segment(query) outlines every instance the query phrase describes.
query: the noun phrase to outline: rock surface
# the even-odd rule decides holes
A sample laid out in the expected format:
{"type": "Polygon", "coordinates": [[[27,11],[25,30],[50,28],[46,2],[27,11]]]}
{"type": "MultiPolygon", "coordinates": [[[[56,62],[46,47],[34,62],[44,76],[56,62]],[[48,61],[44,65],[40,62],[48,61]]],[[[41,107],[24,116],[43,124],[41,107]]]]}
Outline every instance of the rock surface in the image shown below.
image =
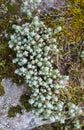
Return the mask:
{"type": "Polygon", "coordinates": [[[4,96],[0,96],[0,129],[7,130],[28,130],[33,128],[44,124],[49,123],[49,122],[40,121],[42,120],[40,119],[39,118],[34,116],[31,112],[27,112],[24,110],[23,109],[23,114],[21,115],[22,114],[17,114],[16,117],[12,118],[14,117],[10,118],[8,116],[8,111],[11,105],[12,106],[17,106],[15,105],[19,104],[19,100],[22,94],[23,94],[27,91],[28,91],[24,85],[20,86],[18,86],[9,79],[3,79],[2,82],[3,87],[4,85],[5,92],[4,96]]]}

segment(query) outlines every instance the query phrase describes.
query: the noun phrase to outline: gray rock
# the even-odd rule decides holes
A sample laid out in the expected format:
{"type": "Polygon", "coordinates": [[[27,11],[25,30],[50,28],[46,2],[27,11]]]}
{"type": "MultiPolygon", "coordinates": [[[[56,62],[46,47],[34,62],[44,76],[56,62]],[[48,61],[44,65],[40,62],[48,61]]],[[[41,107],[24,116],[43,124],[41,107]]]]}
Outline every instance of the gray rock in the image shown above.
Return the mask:
{"type": "Polygon", "coordinates": [[[19,104],[19,100],[21,96],[23,93],[28,91],[24,85],[20,86],[18,86],[14,83],[10,80],[12,79],[3,79],[2,82],[3,87],[4,85],[5,92],[4,96],[0,96],[0,128],[2,128],[6,130],[28,130],[38,126],[42,125],[46,123],[50,123],[49,122],[45,122],[43,121],[39,118],[33,115],[32,112],[26,112],[23,108],[23,113],[22,115],[18,114],[17,113],[16,117],[9,118],[7,115],[8,113],[8,109],[9,111],[10,106],[17,106],[15,105],[19,104]]]}

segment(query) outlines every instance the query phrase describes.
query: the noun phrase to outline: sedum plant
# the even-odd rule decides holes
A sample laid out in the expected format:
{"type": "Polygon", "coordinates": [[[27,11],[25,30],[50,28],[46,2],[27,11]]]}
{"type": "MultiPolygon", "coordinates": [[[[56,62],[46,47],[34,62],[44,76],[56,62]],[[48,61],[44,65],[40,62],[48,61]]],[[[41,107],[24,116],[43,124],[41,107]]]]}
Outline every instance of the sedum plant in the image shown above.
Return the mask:
{"type": "MultiPolygon", "coordinates": [[[[54,58],[52,57],[52,53],[53,53],[55,57],[59,54],[59,50],[57,47],[56,37],[55,39],[54,36],[54,35],[61,31],[61,27],[56,27],[58,28],[54,30],[51,28],[47,28],[44,23],[40,20],[38,16],[37,15],[31,18],[32,19],[28,22],[19,26],[21,25],[13,25],[12,27],[15,31],[15,33],[10,36],[9,47],[13,49],[16,53],[16,57],[13,61],[14,64],[15,62],[19,66],[15,71],[16,74],[23,77],[25,80],[26,84],[32,88],[32,94],[31,94],[29,102],[32,106],[32,111],[35,115],[39,116],[43,119],[49,120],[53,122],[57,120],[61,122],[62,123],[64,123],[67,117],[67,115],[71,117],[72,118],[78,115],[82,112],[80,108],[71,103],[68,103],[67,106],[69,107],[68,114],[66,114],[65,109],[65,107],[66,101],[60,98],[60,90],[64,89],[66,87],[65,82],[69,80],[69,78],[70,77],[61,75],[59,71],[54,65],[54,58]]],[[[25,0],[24,5],[25,12],[27,8],[28,2],[27,3],[25,0]]],[[[37,4],[41,2],[39,0],[34,4],[39,5],[37,4]]],[[[30,10],[31,16],[32,16],[32,12],[30,8],[29,12],[30,10]]],[[[28,1],[31,3],[33,3],[33,0],[28,1]]],[[[28,13],[28,12],[25,13],[30,16],[28,13]]]]}

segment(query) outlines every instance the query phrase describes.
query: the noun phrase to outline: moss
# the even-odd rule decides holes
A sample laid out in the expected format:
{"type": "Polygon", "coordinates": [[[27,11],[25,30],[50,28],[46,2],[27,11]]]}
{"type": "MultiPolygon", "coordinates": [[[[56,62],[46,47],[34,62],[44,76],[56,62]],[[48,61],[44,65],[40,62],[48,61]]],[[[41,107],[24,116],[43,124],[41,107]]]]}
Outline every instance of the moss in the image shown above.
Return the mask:
{"type": "Polygon", "coordinates": [[[4,88],[1,84],[0,82],[0,96],[3,96],[5,93],[4,88]]]}
{"type": "Polygon", "coordinates": [[[69,90],[68,88],[71,100],[74,104],[78,104],[82,103],[84,106],[84,99],[83,88],[81,88],[78,86],[75,87],[73,86],[70,87],[69,85],[69,90]]]}
{"type": "Polygon", "coordinates": [[[15,117],[17,113],[22,114],[22,109],[20,105],[16,105],[18,106],[11,106],[8,112],[8,117],[15,117]]]}
{"type": "Polygon", "coordinates": [[[31,93],[32,92],[32,88],[30,87],[26,84],[26,86],[29,92],[31,93]]]}
{"type": "Polygon", "coordinates": [[[16,0],[16,2],[21,3],[23,1],[21,0],[16,0]]]}
{"type": "Polygon", "coordinates": [[[6,0],[0,0],[0,7],[3,3],[4,4],[8,1],[6,0]]]}
{"type": "Polygon", "coordinates": [[[75,130],[74,126],[71,120],[67,120],[64,124],[60,124],[59,122],[53,123],[51,125],[53,129],[54,130],[75,130]]]}
{"type": "Polygon", "coordinates": [[[70,126],[66,125],[68,126],[63,125],[58,122],[57,123],[53,123],[51,124],[45,125],[32,129],[33,130],[72,130],[70,129],[74,130],[76,130],[74,128],[72,129],[70,126]]]}
{"type": "Polygon", "coordinates": [[[10,13],[11,11],[11,14],[17,14],[18,9],[17,11],[18,6],[15,4],[11,5],[9,3],[7,7],[10,13]]]}
{"type": "Polygon", "coordinates": [[[10,77],[12,78],[13,82],[16,82],[17,84],[18,85],[23,84],[21,83],[25,83],[24,82],[23,78],[19,76],[14,73],[15,69],[19,67],[17,65],[12,63],[13,58],[14,60],[15,54],[12,50],[8,48],[8,43],[1,43],[0,56],[0,79],[6,78],[7,76],[7,78],[10,77]]]}
{"type": "Polygon", "coordinates": [[[72,120],[68,120],[64,123],[66,124],[61,124],[58,122],[53,123],[51,124],[45,125],[32,129],[33,130],[76,130],[74,127],[74,123],[73,125],[72,120]]]}
{"type": "MultiPolygon", "coordinates": [[[[3,35],[0,38],[0,79],[11,77],[14,83],[15,81],[17,84],[18,85],[25,83],[24,82],[23,78],[19,76],[14,73],[15,69],[19,67],[17,65],[12,63],[12,61],[15,57],[15,53],[10,49],[8,47],[8,42],[10,38],[10,36],[13,32],[14,30],[12,28],[12,24],[17,24],[17,20],[21,15],[20,10],[19,12],[20,2],[19,4],[20,0],[18,0],[17,6],[16,4],[12,4],[11,6],[11,0],[8,0],[8,3],[7,0],[0,0],[0,5],[2,5],[3,4],[6,9],[7,7],[8,11],[7,10],[6,15],[4,15],[2,14],[0,18],[0,35],[3,35]],[[8,34],[6,38],[5,35],[2,33],[5,32],[8,34]],[[17,9],[18,7],[18,11],[17,9]]],[[[2,11],[4,12],[2,8],[0,11],[0,12],[2,11]]],[[[25,19],[24,17],[23,19],[25,19]]]]}
{"type": "MultiPolygon", "coordinates": [[[[83,1],[81,1],[82,3],[82,5],[78,5],[78,8],[75,7],[74,4],[70,3],[67,0],[67,3],[69,6],[66,11],[64,10],[63,9],[64,13],[62,16],[62,10],[59,12],[57,9],[51,10],[45,17],[45,13],[40,16],[43,20],[47,26],[52,27],[54,30],[58,25],[62,26],[62,33],[61,31],[58,35],[57,33],[58,48],[60,49],[60,56],[58,58],[58,66],[60,70],[61,74],[65,75],[69,75],[70,77],[70,81],[76,86],[80,84],[80,71],[79,67],[80,65],[80,61],[79,54],[82,43],[83,37],[83,19],[82,19],[84,14],[83,11],[84,10],[80,7],[83,5],[83,1]],[[61,17],[65,18],[64,19],[62,22],[61,17]],[[72,17],[69,21],[67,19],[69,18],[72,17]],[[55,18],[54,16],[55,14],[55,18]]],[[[81,64],[83,64],[83,61],[81,61],[81,64]]],[[[75,1],[77,0],[73,0],[75,1]]]]}
{"type": "MultiPolygon", "coordinates": [[[[44,125],[33,129],[31,130],[53,130],[53,128],[49,123],[48,125],[44,125]]],[[[55,130],[56,130],[56,129],[55,128],[55,130]]]]}
{"type": "MultiPolygon", "coordinates": [[[[14,74],[15,69],[19,67],[18,66],[12,63],[12,61],[15,57],[15,53],[10,49],[8,47],[8,42],[10,38],[9,39],[10,34],[12,34],[13,33],[12,24],[17,24],[17,20],[21,15],[19,14],[21,14],[19,10],[20,3],[14,4],[11,5],[11,0],[0,0],[0,3],[1,7],[3,3],[4,8],[7,8],[8,10],[4,16],[4,13],[3,8],[0,9],[0,12],[3,12],[3,13],[0,18],[0,35],[3,35],[0,38],[0,79],[3,79],[4,77],[8,77],[6,78],[11,77],[14,83],[15,81],[17,84],[18,85],[25,83],[24,82],[23,78],[14,74]],[[5,32],[9,35],[6,38],[5,35],[2,33],[5,32]],[[17,9],[18,7],[18,11],[17,9]]],[[[20,2],[20,0],[17,1],[20,2]]]]}
{"type": "Polygon", "coordinates": [[[31,106],[28,102],[28,101],[30,98],[30,96],[26,94],[25,94],[21,96],[20,101],[21,105],[25,108],[27,112],[31,110],[31,106]]]}

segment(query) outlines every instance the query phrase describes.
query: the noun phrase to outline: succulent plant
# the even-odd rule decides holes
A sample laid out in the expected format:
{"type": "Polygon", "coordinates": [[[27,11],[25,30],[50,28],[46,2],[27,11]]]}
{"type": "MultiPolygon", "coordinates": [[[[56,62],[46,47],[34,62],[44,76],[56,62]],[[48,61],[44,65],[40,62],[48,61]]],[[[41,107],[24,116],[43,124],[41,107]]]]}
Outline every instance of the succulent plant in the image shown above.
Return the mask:
{"type": "MultiPolygon", "coordinates": [[[[67,117],[67,116],[65,113],[64,106],[65,108],[65,100],[60,99],[60,90],[65,88],[66,87],[65,82],[69,80],[69,76],[65,76],[61,75],[58,69],[53,66],[54,62],[53,64],[52,52],[54,52],[55,57],[56,56],[59,54],[59,50],[57,46],[57,44],[56,37],[52,37],[54,36],[54,34],[58,33],[62,29],[60,26],[56,28],[58,29],[53,30],[52,28],[47,28],[43,22],[44,21],[41,21],[37,15],[33,17],[29,23],[22,24],[21,26],[19,25],[14,25],[12,26],[15,31],[15,33],[10,36],[9,47],[13,49],[16,53],[16,57],[13,61],[13,63],[17,63],[19,66],[15,71],[15,73],[21,76],[25,79],[25,81],[32,89],[32,94],[31,94],[29,102],[32,106],[32,111],[35,115],[39,116],[43,119],[54,121],[58,120],[59,121],[62,123],[64,123],[67,117]]],[[[68,109],[69,116],[73,117],[82,112],[80,108],[74,105],[75,104],[68,103],[69,111],[68,109]]],[[[25,2],[24,5],[25,10],[26,14],[30,16],[26,11],[27,11],[27,8],[28,2],[25,2]]],[[[40,3],[42,1],[36,0],[35,1],[36,3],[40,3]]],[[[30,8],[29,10],[32,17],[32,12],[30,8]]],[[[30,0],[30,3],[35,2],[32,0],[32,1],[30,0]]]]}

